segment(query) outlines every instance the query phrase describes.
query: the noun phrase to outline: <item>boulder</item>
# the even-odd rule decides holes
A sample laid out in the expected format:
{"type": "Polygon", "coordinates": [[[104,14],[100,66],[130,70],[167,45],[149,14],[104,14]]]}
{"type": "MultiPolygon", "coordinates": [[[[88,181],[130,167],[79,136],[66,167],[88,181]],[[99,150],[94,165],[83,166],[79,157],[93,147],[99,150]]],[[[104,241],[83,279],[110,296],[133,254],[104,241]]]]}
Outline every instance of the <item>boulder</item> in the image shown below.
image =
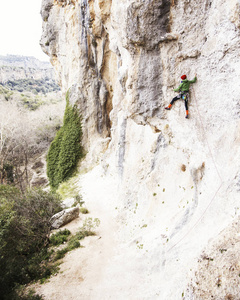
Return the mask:
{"type": "Polygon", "coordinates": [[[78,217],[79,215],[79,207],[72,207],[74,208],[65,209],[54,215],[52,217],[50,221],[52,225],[51,225],[53,229],[57,229],[67,224],[78,217]]]}

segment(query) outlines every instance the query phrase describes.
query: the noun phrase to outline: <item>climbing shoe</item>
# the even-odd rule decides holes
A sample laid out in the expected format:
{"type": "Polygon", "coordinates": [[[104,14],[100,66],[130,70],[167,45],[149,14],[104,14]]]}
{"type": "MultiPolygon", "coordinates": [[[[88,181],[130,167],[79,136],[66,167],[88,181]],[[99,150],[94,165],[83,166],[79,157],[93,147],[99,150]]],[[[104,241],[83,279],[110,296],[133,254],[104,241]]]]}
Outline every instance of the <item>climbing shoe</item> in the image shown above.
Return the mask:
{"type": "Polygon", "coordinates": [[[173,104],[169,104],[168,107],[165,107],[166,110],[170,110],[170,109],[172,105],[173,104]]]}
{"type": "Polygon", "coordinates": [[[189,116],[187,114],[185,118],[187,118],[188,120],[189,116]]]}

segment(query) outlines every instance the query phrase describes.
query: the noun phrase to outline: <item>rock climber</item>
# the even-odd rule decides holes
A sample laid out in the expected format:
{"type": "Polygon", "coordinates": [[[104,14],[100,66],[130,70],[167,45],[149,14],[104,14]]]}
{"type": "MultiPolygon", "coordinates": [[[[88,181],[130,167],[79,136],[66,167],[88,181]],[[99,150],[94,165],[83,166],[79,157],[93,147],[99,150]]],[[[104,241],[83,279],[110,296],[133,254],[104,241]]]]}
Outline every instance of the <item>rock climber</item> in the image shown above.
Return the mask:
{"type": "Polygon", "coordinates": [[[196,74],[193,80],[188,80],[186,75],[182,75],[181,78],[182,79],[181,83],[178,88],[174,89],[175,92],[181,92],[175,97],[174,97],[168,106],[169,107],[165,107],[166,110],[170,110],[170,109],[175,101],[180,100],[178,99],[183,99],[185,102],[186,114],[186,118],[188,118],[189,117],[188,108],[189,90],[190,84],[195,83],[197,79],[196,74]]]}

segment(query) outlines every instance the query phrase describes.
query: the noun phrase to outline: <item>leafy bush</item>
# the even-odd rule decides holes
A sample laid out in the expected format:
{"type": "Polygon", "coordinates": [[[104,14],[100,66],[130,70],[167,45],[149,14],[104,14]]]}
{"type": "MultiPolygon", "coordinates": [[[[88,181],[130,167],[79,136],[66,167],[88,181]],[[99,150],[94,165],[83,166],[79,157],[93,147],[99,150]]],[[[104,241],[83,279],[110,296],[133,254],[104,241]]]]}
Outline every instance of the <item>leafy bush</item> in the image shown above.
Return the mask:
{"type": "Polygon", "coordinates": [[[67,102],[65,111],[63,124],[62,128],[58,131],[55,138],[51,144],[47,157],[47,174],[52,188],[56,189],[60,183],[66,180],[72,176],[76,168],[78,160],[83,156],[83,150],[81,146],[82,130],[81,126],[81,122],[79,112],[76,107],[72,107],[69,103],[67,95],[67,102]]]}
{"type": "Polygon", "coordinates": [[[90,236],[94,236],[97,234],[93,231],[90,231],[82,229],[78,231],[75,235],[75,237],[79,240],[81,240],[85,238],[86,237],[90,236]]]}
{"type": "MultiPolygon", "coordinates": [[[[40,97],[36,96],[32,97],[29,95],[23,95],[25,96],[21,96],[21,102],[25,108],[30,109],[28,110],[33,110],[33,111],[37,109],[43,104],[44,104],[44,102],[40,97]]],[[[33,93],[37,95],[37,91],[36,93],[33,93]]]]}
{"type": "Polygon", "coordinates": [[[61,230],[54,234],[50,237],[50,245],[57,246],[62,244],[67,241],[68,237],[71,233],[68,229],[63,229],[65,230],[61,230]]]}
{"type": "Polygon", "coordinates": [[[55,256],[54,259],[56,261],[63,258],[67,252],[68,252],[75,249],[80,247],[80,242],[79,242],[77,237],[76,236],[72,236],[69,240],[68,245],[62,249],[58,250],[57,251],[55,256]]]}
{"type": "Polygon", "coordinates": [[[17,284],[25,284],[34,279],[40,278],[46,272],[46,265],[41,262],[49,258],[47,247],[51,226],[50,221],[51,216],[61,210],[59,197],[55,193],[50,193],[40,190],[32,190],[23,194],[16,188],[10,186],[0,185],[0,268],[1,272],[0,281],[0,287],[2,299],[8,299],[8,295],[11,294],[17,284]]]}
{"type": "Polygon", "coordinates": [[[91,217],[85,219],[82,227],[81,228],[82,231],[93,232],[100,224],[100,220],[97,218],[92,219],[91,217]]]}
{"type": "Polygon", "coordinates": [[[83,214],[88,214],[89,212],[87,208],[81,207],[80,208],[80,212],[83,214]]]}
{"type": "Polygon", "coordinates": [[[69,243],[67,249],[68,247],[68,251],[74,250],[75,249],[79,247],[80,247],[80,243],[77,238],[73,239],[70,239],[69,243]]]}
{"type": "Polygon", "coordinates": [[[67,247],[66,247],[62,249],[57,251],[55,256],[54,259],[56,261],[63,258],[68,251],[67,247]]]}
{"type": "MultiPolygon", "coordinates": [[[[82,205],[86,202],[84,201],[83,200],[82,195],[77,194],[76,196],[75,194],[74,201],[75,199],[73,206],[77,206],[79,204],[82,209],[82,205]]],[[[81,209],[80,210],[81,212],[81,209]]]]}
{"type": "Polygon", "coordinates": [[[21,296],[16,298],[18,299],[11,299],[14,300],[41,300],[45,299],[41,296],[36,294],[34,290],[30,290],[27,295],[18,295],[21,296]]]}
{"type": "Polygon", "coordinates": [[[10,296],[6,298],[6,297],[3,299],[10,300],[43,300],[44,298],[36,293],[33,289],[30,290],[26,292],[24,288],[24,287],[21,286],[18,288],[9,295],[10,296]]]}
{"type": "Polygon", "coordinates": [[[69,237],[67,246],[62,249],[58,250],[57,251],[54,257],[54,261],[56,261],[63,258],[67,252],[80,247],[81,246],[79,241],[83,239],[88,236],[93,236],[97,234],[94,231],[94,229],[100,225],[100,221],[97,217],[93,220],[92,218],[86,218],[84,222],[82,227],[80,229],[76,234],[69,237]]]}

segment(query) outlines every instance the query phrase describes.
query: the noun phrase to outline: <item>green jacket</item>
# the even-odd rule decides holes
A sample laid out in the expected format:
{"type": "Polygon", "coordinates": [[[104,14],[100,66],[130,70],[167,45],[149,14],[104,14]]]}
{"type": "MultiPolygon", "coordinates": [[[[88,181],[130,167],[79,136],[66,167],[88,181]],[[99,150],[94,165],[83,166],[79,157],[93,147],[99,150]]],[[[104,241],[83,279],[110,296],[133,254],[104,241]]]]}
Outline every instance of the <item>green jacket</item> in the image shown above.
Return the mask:
{"type": "Polygon", "coordinates": [[[174,89],[175,92],[184,91],[189,91],[189,88],[191,83],[195,83],[197,79],[195,76],[193,80],[190,80],[184,79],[181,84],[180,84],[178,88],[174,89]]]}

